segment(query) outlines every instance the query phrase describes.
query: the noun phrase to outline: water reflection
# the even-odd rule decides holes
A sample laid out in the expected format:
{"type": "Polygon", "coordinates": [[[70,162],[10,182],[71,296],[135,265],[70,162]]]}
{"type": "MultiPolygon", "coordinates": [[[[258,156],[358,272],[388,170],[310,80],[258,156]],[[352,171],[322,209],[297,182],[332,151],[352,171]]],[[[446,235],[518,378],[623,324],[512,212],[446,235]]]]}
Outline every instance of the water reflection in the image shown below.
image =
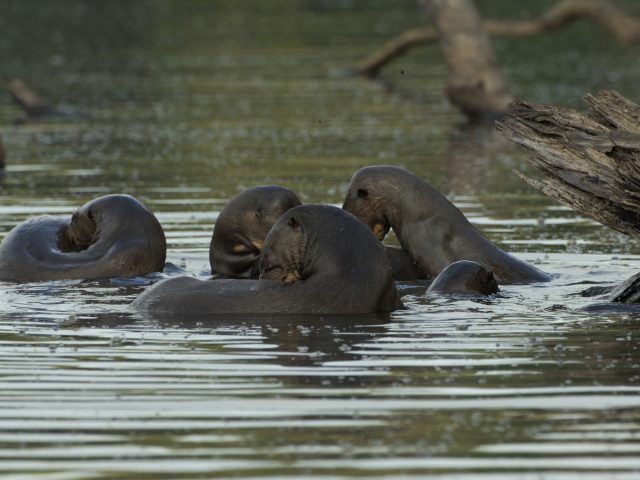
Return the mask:
{"type": "Polygon", "coordinates": [[[505,175],[504,170],[512,170],[515,165],[512,157],[505,157],[504,153],[511,150],[511,146],[505,138],[497,132],[493,124],[464,123],[450,133],[448,139],[446,156],[448,161],[446,178],[449,184],[448,190],[459,195],[470,195],[487,192],[498,189],[504,191],[514,189],[508,188],[501,184],[510,175],[505,175]],[[499,183],[496,179],[501,179],[499,183]]]}
{"type": "Polygon", "coordinates": [[[487,317],[491,304],[474,308],[445,300],[388,316],[336,317],[273,317],[143,318],[128,314],[83,315],[61,321],[20,314],[3,314],[0,324],[2,387],[0,397],[0,428],[13,431],[12,438],[0,438],[0,467],[5,471],[31,471],[85,472],[107,479],[113,472],[146,474],[163,478],[182,473],[250,473],[259,468],[268,475],[345,475],[347,471],[361,475],[419,476],[444,468],[475,479],[477,467],[510,472],[514,478],[526,478],[528,468],[555,474],[558,468],[568,475],[616,468],[621,475],[636,470],[638,419],[637,347],[633,337],[635,319],[605,317],[566,312],[565,318],[507,315],[487,317]]]}

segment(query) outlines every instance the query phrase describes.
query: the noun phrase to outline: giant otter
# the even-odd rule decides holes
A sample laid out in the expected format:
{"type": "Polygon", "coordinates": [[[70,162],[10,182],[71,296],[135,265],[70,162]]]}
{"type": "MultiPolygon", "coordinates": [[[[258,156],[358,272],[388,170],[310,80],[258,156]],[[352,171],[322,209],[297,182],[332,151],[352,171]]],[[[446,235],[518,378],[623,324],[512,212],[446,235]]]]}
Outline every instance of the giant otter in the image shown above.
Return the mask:
{"type": "Polygon", "coordinates": [[[291,208],[301,204],[297,196],[289,189],[278,186],[258,186],[244,190],[229,201],[222,210],[216,222],[210,246],[209,255],[212,273],[238,277],[257,278],[259,273],[258,263],[264,240],[272,226],[283,213],[291,208]]]}
{"type": "Polygon", "coordinates": [[[368,226],[381,241],[392,227],[402,246],[416,262],[418,266],[425,275],[435,277],[448,265],[458,260],[471,260],[484,264],[493,271],[498,283],[523,283],[549,280],[549,276],[537,269],[497,248],[477,230],[455,206],[428,184],[403,168],[392,166],[374,166],[363,168],[356,172],[350,182],[343,208],[352,213],[368,226]]]}
{"type": "Polygon", "coordinates": [[[457,293],[468,294],[489,295],[497,293],[499,290],[498,285],[491,270],[484,266],[476,262],[467,260],[461,260],[448,265],[434,280],[428,288],[427,293],[457,293]]]}
{"type": "Polygon", "coordinates": [[[142,293],[132,304],[135,309],[159,313],[184,314],[248,314],[271,313],[334,314],[388,312],[400,306],[384,246],[355,217],[338,208],[325,205],[301,205],[288,210],[276,222],[265,239],[260,259],[260,279],[226,279],[203,281],[188,277],[171,278],[157,283],[142,293]]]}
{"type": "Polygon", "coordinates": [[[162,270],[165,262],[166,250],[165,236],[161,226],[151,211],[130,195],[113,194],[100,197],[89,202],[73,213],[71,219],[58,217],[44,216],[30,219],[12,229],[0,245],[0,280],[24,282],[63,279],[91,279],[113,277],[130,277],[162,270]]]}

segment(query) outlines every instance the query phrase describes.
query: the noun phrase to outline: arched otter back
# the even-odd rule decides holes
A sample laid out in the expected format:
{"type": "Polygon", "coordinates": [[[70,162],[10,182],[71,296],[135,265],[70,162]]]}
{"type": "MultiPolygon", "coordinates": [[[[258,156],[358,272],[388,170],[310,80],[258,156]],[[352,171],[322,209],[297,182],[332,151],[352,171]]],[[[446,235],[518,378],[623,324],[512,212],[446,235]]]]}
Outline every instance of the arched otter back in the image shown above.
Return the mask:
{"type": "Polygon", "coordinates": [[[154,215],[136,199],[128,195],[107,195],[90,201],[77,210],[70,219],[47,216],[30,219],[15,227],[0,244],[0,280],[13,281],[37,281],[63,279],[86,279],[135,276],[163,270],[166,254],[166,239],[161,226],[154,215]]]}

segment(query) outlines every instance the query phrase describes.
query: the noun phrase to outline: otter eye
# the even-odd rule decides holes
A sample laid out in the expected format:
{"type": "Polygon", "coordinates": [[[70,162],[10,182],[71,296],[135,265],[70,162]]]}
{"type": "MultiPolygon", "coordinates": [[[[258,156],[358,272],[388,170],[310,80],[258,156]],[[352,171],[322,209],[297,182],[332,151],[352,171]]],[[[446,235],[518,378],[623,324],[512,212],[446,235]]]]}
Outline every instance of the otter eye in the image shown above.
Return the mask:
{"type": "Polygon", "coordinates": [[[289,226],[294,229],[298,228],[299,224],[295,217],[291,217],[288,222],[288,226],[289,226]]]}
{"type": "Polygon", "coordinates": [[[253,213],[255,213],[255,217],[258,219],[262,219],[264,216],[264,211],[262,209],[258,209],[253,213]]]}
{"type": "Polygon", "coordinates": [[[362,198],[364,198],[368,196],[368,191],[365,189],[358,189],[357,192],[357,197],[362,198]]]}

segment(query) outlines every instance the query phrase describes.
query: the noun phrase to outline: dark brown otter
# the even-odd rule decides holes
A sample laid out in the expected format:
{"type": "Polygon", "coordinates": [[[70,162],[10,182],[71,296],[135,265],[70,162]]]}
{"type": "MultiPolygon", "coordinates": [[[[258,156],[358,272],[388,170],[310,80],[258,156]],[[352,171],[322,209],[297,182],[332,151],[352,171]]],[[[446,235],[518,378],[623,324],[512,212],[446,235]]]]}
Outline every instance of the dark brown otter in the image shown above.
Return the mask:
{"type": "Polygon", "coordinates": [[[259,274],[258,263],[264,240],[272,226],[283,213],[291,208],[301,204],[297,196],[289,189],[278,186],[259,186],[246,189],[231,199],[222,210],[216,221],[210,246],[209,255],[212,273],[238,277],[257,278],[259,274]]]}
{"type": "Polygon", "coordinates": [[[435,279],[430,286],[427,293],[458,293],[487,295],[496,294],[499,290],[498,285],[491,270],[484,266],[476,262],[465,260],[461,260],[448,265],[435,279]]]}
{"type": "Polygon", "coordinates": [[[472,260],[487,266],[493,271],[498,283],[520,283],[548,281],[549,275],[502,251],[482,235],[466,218],[461,211],[428,184],[405,169],[393,166],[374,166],[360,169],[353,177],[350,183],[343,208],[361,219],[381,241],[392,227],[403,249],[414,259],[420,269],[426,276],[435,277],[448,265],[459,260],[472,260]]]}
{"type": "Polygon", "coordinates": [[[411,281],[426,278],[416,263],[407,252],[400,248],[390,246],[386,246],[387,255],[391,264],[393,278],[398,281],[411,281]]]}
{"type": "Polygon", "coordinates": [[[385,249],[357,219],[339,208],[323,205],[301,205],[288,210],[276,222],[266,237],[260,260],[260,278],[256,280],[227,279],[203,281],[188,277],[181,277],[164,280],[147,289],[131,305],[138,310],[174,314],[244,314],[275,313],[332,314],[388,312],[400,306],[385,249]]]}
{"type": "Polygon", "coordinates": [[[163,270],[166,253],[165,235],[160,224],[151,211],[130,195],[105,195],[86,203],[72,215],[71,219],[47,216],[30,219],[11,230],[0,245],[0,280],[25,282],[64,279],[88,279],[135,276],[163,270]]]}

